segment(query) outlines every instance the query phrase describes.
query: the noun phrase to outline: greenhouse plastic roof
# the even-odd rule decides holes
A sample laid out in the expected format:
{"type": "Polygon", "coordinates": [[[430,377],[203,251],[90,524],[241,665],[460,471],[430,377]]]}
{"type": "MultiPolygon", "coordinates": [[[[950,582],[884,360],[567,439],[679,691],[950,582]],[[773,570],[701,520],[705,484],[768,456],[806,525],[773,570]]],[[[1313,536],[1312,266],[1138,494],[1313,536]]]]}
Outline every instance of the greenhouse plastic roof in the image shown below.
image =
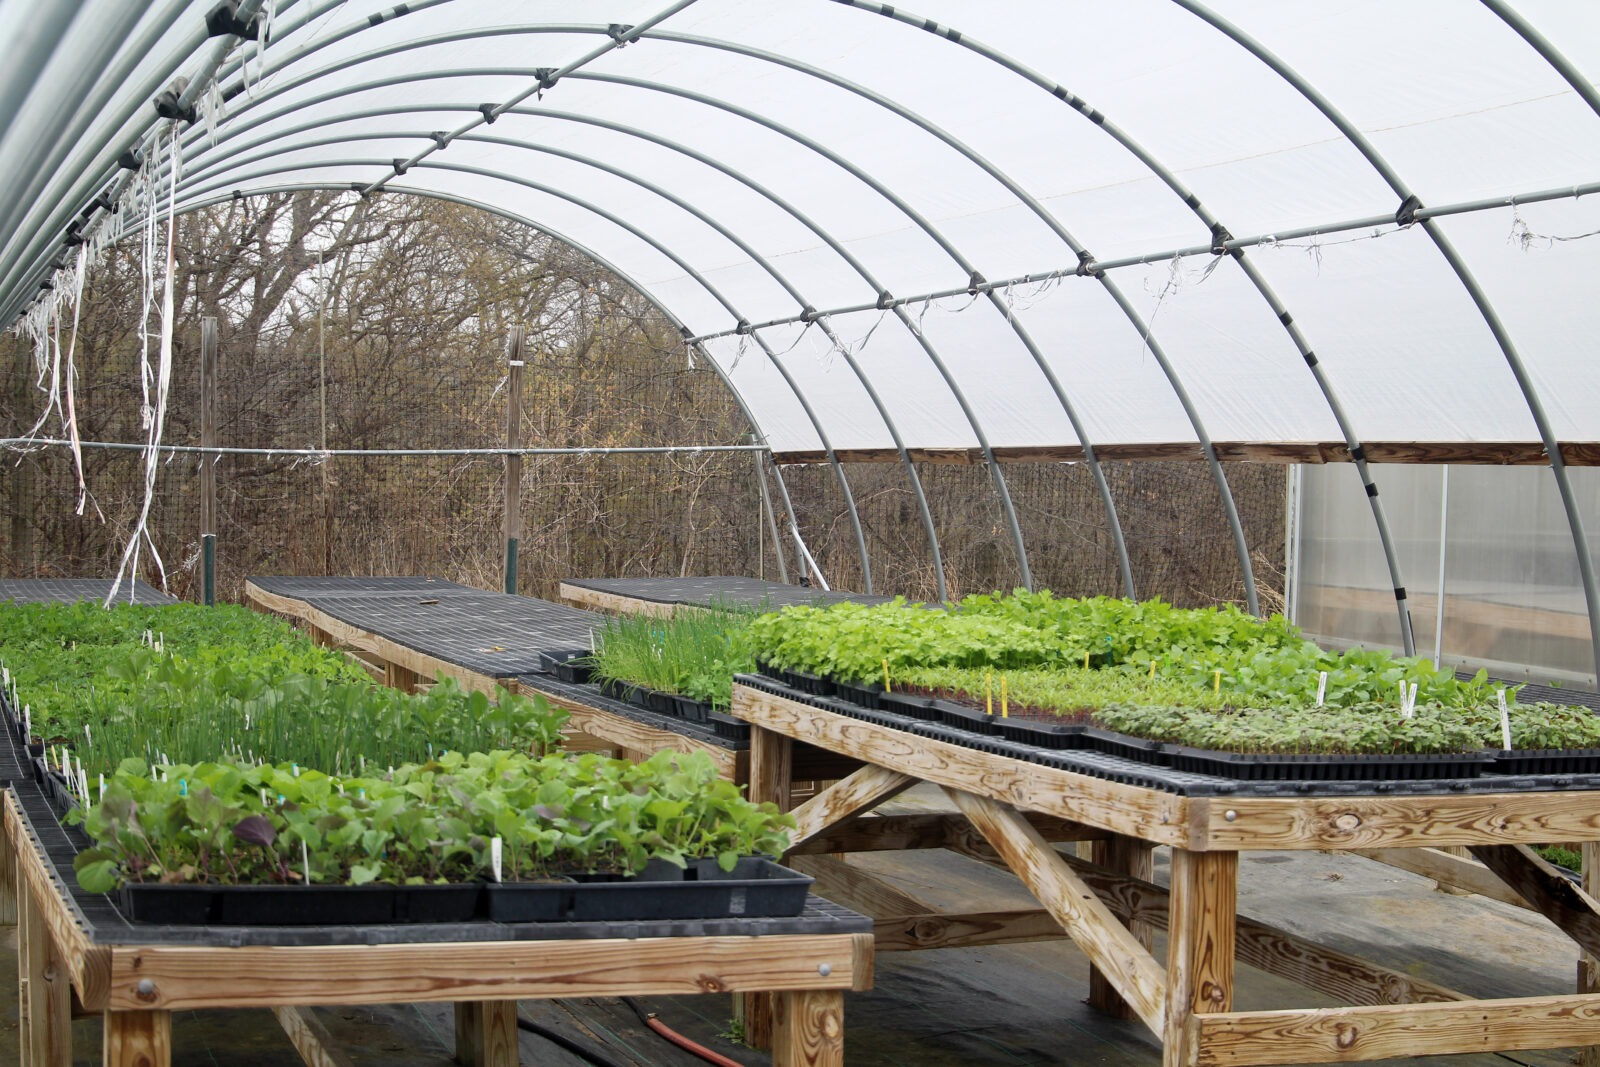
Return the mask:
{"type": "Polygon", "coordinates": [[[410,3],[309,0],[0,0],[0,35],[13,62],[0,76],[1,158],[11,193],[0,205],[0,322],[27,312],[85,234],[93,245],[170,195],[170,143],[181,145],[178,208],[296,186],[411,191],[477,204],[530,223],[600,258],[654,299],[719,366],[779,456],[955,449],[1028,456],[1197,454],[1207,441],[1222,455],[1545,462],[1545,449],[1566,442],[1566,462],[1594,462],[1600,435],[1600,376],[1593,371],[1600,238],[1600,5],[1576,0],[1365,0],[1361,2],[932,0],[894,6],[861,0],[416,0],[410,3]]]}

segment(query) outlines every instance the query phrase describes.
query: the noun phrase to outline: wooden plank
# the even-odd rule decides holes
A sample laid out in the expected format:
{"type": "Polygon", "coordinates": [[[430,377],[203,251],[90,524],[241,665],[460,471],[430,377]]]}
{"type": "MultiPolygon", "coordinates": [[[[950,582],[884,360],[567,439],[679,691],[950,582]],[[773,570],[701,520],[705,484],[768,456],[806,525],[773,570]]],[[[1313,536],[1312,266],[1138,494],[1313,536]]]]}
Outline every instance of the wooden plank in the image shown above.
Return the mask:
{"type": "Polygon", "coordinates": [[[558,597],[570,605],[584,609],[619,615],[640,615],[663,618],[672,618],[676,613],[680,605],[640,599],[562,583],[558,587],[558,597]]]}
{"type": "Polygon", "coordinates": [[[71,1067],[71,985],[67,967],[55,947],[42,910],[31,897],[23,906],[18,932],[19,978],[21,982],[21,1014],[27,1019],[22,1039],[23,1062],[38,1067],[71,1067]]]}
{"type": "MultiPolygon", "coordinates": [[[[957,813],[920,812],[894,815],[866,814],[845,824],[832,826],[808,839],[792,850],[791,854],[909,850],[937,848],[971,849],[977,846],[987,849],[987,844],[967,820],[957,813]]],[[[1030,812],[1023,815],[1050,842],[1088,840],[1102,836],[1105,832],[1049,816],[1030,812]]]]}
{"type": "Polygon", "coordinates": [[[870,765],[866,766],[812,797],[792,811],[797,825],[791,832],[791,847],[797,846],[825,831],[838,829],[840,825],[854,821],[864,812],[897,795],[916,783],[916,778],[870,765]]]}
{"type": "Polygon", "coordinates": [[[1197,1045],[1190,1067],[1230,1067],[1408,1058],[1423,1052],[1429,1055],[1469,1054],[1528,1049],[1563,1048],[1600,1042],[1600,995],[1567,995],[1454,1003],[1195,1015],[1189,1023],[1197,1045]]]}
{"type": "Polygon", "coordinates": [[[774,998],[774,1018],[773,1067],[844,1067],[843,994],[833,990],[807,990],[780,994],[774,998]]]}
{"type": "Polygon", "coordinates": [[[494,697],[505,686],[502,681],[435,658],[378,635],[361,630],[319,610],[307,602],[270,593],[247,581],[244,592],[247,600],[263,609],[300,620],[327,633],[332,641],[375,656],[387,664],[395,664],[413,671],[422,678],[432,679],[441,674],[456,681],[467,691],[480,691],[494,697]]]}
{"type": "Polygon", "coordinates": [[[858,912],[877,918],[924,914],[935,910],[932,906],[875,876],[834,856],[824,855],[790,856],[787,861],[792,868],[817,879],[813,889],[817,895],[858,912]]]}
{"type": "Polygon", "coordinates": [[[1158,1037],[1163,1032],[1162,1006],[1168,980],[1148,952],[1029,823],[1015,811],[987,798],[947,787],[946,791],[1032,893],[1057,919],[1092,963],[1099,966],[1120,994],[1158,1037]]]}
{"type": "Polygon", "coordinates": [[[4,834],[16,852],[19,900],[24,893],[38,909],[53,943],[65,962],[81,1003],[91,1012],[104,1007],[109,985],[111,951],[93,943],[76,917],[68,908],[66,889],[57,880],[17,803],[14,792],[8,789],[4,791],[4,834]]]}
{"type": "Polygon", "coordinates": [[[16,850],[12,846],[9,835],[0,830],[0,925],[16,925],[18,921],[18,879],[16,850]]]}
{"type": "Polygon", "coordinates": [[[1435,848],[1400,848],[1375,850],[1349,850],[1349,854],[1408,871],[1434,880],[1442,885],[1475,894],[1526,909],[1532,909],[1528,903],[1484,865],[1470,858],[1463,858],[1435,848]]]}
{"type": "Polygon", "coordinates": [[[1235,961],[1235,918],[1238,857],[1236,853],[1199,853],[1174,848],[1171,857],[1163,1067],[1188,1067],[1196,1051],[1194,1030],[1188,1025],[1191,1017],[1205,1013],[1228,1012],[1232,1009],[1235,961]]]}
{"type": "Polygon", "coordinates": [[[951,914],[936,912],[897,914],[874,921],[875,948],[880,952],[911,951],[944,948],[967,948],[1064,939],[1068,936],[1051,912],[1038,908],[951,914]]]}
{"type": "Polygon", "coordinates": [[[385,663],[384,684],[390,688],[396,689],[404,693],[411,694],[416,692],[419,675],[416,671],[394,662],[385,663]]]}
{"type": "Polygon", "coordinates": [[[142,1011],[106,1011],[103,1017],[103,1067],[169,1067],[171,1060],[171,1013],[164,1010],[142,1011]]]}
{"type": "Polygon", "coordinates": [[[1013,806],[1135,836],[1160,844],[1192,843],[1191,799],[1036,765],[857,720],[735,684],[732,713],[756,726],[815,743],[867,762],[965,792],[994,798],[1013,806]]]}
{"type": "MultiPolygon", "coordinates": [[[[1328,947],[1270,925],[1240,915],[1236,919],[1236,960],[1351,1004],[1381,1004],[1454,1001],[1468,999],[1463,993],[1328,947]]],[[[1169,893],[1164,887],[1108,871],[1072,856],[1062,857],[1121,921],[1165,931],[1169,918],[1169,893]]],[[[1003,865],[991,849],[967,851],[975,858],[1003,865]]]]}
{"type": "Polygon", "coordinates": [[[273,1008],[273,1014],[307,1067],[352,1067],[351,1059],[339,1050],[326,1027],[315,1016],[311,1008],[286,1006],[273,1008]]]}
{"type": "MultiPolygon", "coordinates": [[[[1591,897],[1600,896],[1600,842],[1586,842],[1581,845],[1582,859],[1582,889],[1591,897]]],[[[1577,993],[1600,993],[1600,960],[1593,954],[1585,953],[1579,958],[1577,993]]],[[[1577,1059],[1578,1067],[1600,1067],[1600,1044],[1590,1044],[1578,1050],[1577,1059]]]]}
{"type": "Polygon", "coordinates": [[[466,1067],[517,1067],[520,1042],[517,1023],[517,1002],[513,1000],[487,1000],[483,1001],[458,1001],[455,1005],[456,1060],[466,1067]]]}
{"type": "Polygon", "coordinates": [[[1474,846],[1471,852],[1539,912],[1554,923],[1591,955],[1600,955],[1600,907],[1593,898],[1526,846],[1474,846]]]}
{"type": "MultiPolygon", "coordinates": [[[[1090,862],[1110,872],[1146,882],[1153,879],[1153,847],[1147,843],[1121,835],[1113,835],[1103,840],[1091,842],[1090,862]]],[[[1097,966],[1091,965],[1088,1004],[1115,1018],[1130,1019],[1134,1017],[1132,1010],[1116,991],[1097,966]]],[[[1146,921],[1119,916],[1138,942],[1148,950],[1153,946],[1154,925],[1146,921]]]]}
{"type": "Polygon", "coordinates": [[[182,1010],[211,1007],[260,1007],[387,1002],[422,1002],[574,996],[670,995],[694,993],[811,988],[855,988],[862,979],[851,966],[861,951],[854,938],[865,939],[870,953],[870,935],[821,934],[765,937],[728,937],[330,946],[246,946],[223,949],[189,946],[118,946],[112,957],[108,1008],[182,1010]],[[818,975],[822,964],[828,964],[829,975],[818,975]]]}
{"type": "Polygon", "coordinates": [[[1586,791],[1424,795],[1396,797],[1300,798],[1198,798],[1192,802],[1197,838],[1189,847],[1197,850],[1283,849],[1359,850],[1398,847],[1426,847],[1522,844],[1600,840],[1600,809],[1586,791]]]}
{"type": "Polygon", "coordinates": [[[792,762],[791,758],[793,745],[789,736],[759,728],[753,728],[750,749],[750,774],[747,795],[753,801],[774,803],[783,812],[791,809],[792,762]]]}

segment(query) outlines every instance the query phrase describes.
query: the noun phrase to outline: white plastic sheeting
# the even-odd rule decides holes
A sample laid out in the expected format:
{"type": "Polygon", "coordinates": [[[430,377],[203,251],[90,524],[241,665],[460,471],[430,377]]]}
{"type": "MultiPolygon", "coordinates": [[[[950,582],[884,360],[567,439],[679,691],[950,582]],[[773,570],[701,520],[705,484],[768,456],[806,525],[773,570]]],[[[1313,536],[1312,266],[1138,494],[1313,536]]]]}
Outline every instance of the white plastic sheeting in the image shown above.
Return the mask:
{"type": "MultiPolygon", "coordinates": [[[[1171,186],[1178,181],[1237,239],[1299,233],[1246,251],[1306,335],[1359,440],[1378,442],[1536,442],[1541,438],[1493,332],[1430,236],[1386,221],[1340,231],[1337,223],[1394,216],[1396,189],[1305,93],[1224,30],[1247,34],[1352,124],[1426,208],[1585,187],[1600,177],[1600,114],[1491,4],[1454,0],[1287,5],[1266,0],[1089,2],[928,0],[913,7],[809,0],[558,0],[281,1],[244,7],[272,16],[266,45],[207,34],[216,1],[86,3],[65,27],[60,6],[0,0],[0,27],[31,27],[35,47],[55,45],[0,140],[0,159],[23,197],[0,210],[0,313],[12,318],[36,298],[72,219],[119,178],[116,160],[160,122],[149,101],[175,77],[205,75],[218,48],[230,46],[215,83],[190,90],[207,115],[186,130],[181,204],[292,185],[361,186],[451,195],[527,220],[601,257],[648,292],[694,336],[780,319],[767,336],[837,448],[889,449],[892,437],[861,379],[807,314],[941,292],[957,295],[906,305],[908,323],[874,308],[831,320],[909,447],[1029,448],[1080,444],[1038,361],[1055,373],[1095,447],[1196,441],[1198,425],[1218,442],[1339,442],[1345,437],[1279,317],[1231,258],[1211,256],[1212,231],[1171,186]],[[1131,309],[1078,269],[1076,246],[1106,264],[1131,309]],[[966,295],[976,280],[1044,279],[1000,289],[1000,304],[966,295]],[[1147,327],[1170,359],[1170,378],[1151,356],[1147,327]],[[1173,378],[1193,396],[1195,419],[1174,399],[1173,378]],[[489,125],[478,109],[517,102],[489,125]],[[572,70],[541,92],[538,72],[572,70]],[[393,163],[428,153],[401,175],[393,163]],[[433,133],[460,132],[441,149],[433,133]]],[[[1591,298],[1598,242],[1554,240],[1600,230],[1600,206],[1575,196],[1437,219],[1499,315],[1560,440],[1600,441],[1590,339],[1600,333],[1600,304],[1591,298]]],[[[738,339],[708,345],[776,453],[819,450],[819,433],[759,345],[738,339]]],[[[1600,67],[1600,6],[1560,0],[1520,0],[1512,6],[1591,85],[1600,67]]]]}
{"type": "MultiPolygon", "coordinates": [[[[1213,0],[917,0],[517,0],[0,0],[0,34],[28,56],[0,80],[0,165],[11,195],[0,203],[0,323],[41,308],[75,241],[101,242],[140,223],[139,188],[169,187],[154,146],[181,130],[179,210],[259,191],[307,187],[423,193],[481,205],[537,226],[600,259],[649,294],[731,384],[764,443],[781,458],[929,449],[1069,457],[1205,454],[1222,493],[1252,608],[1257,604],[1245,540],[1217,455],[1352,457],[1408,644],[1404,562],[1363,456],[1503,461],[1548,455],[1590,618],[1600,618],[1600,586],[1567,462],[1595,463],[1600,435],[1600,377],[1592,369],[1600,306],[1593,296],[1600,222],[1600,5],[1569,0],[1213,0]]],[[[1029,565],[1002,473],[993,471],[1024,585],[1029,565]]]]}

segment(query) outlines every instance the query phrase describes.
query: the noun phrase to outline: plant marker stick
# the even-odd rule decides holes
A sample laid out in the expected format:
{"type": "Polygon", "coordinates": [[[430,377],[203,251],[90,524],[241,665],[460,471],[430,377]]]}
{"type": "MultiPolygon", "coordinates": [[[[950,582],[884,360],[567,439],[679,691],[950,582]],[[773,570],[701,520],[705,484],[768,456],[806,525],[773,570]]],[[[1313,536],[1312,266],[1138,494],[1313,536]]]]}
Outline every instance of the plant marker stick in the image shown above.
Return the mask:
{"type": "Polygon", "coordinates": [[[986,671],[986,713],[992,716],[994,712],[993,701],[993,676],[992,671],[986,671]]]}
{"type": "Polygon", "coordinates": [[[1220,683],[1223,671],[1218,669],[1214,671],[1214,694],[1220,694],[1220,683]]]}
{"type": "Polygon", "coordinates": [[[1319,679],[1316,700],[1316,707],[1324,706],[1328,677],[1328,671],[1322,671],[1319,675],[1319,679]]]}
{"type": "Polygon", "coordinates": [[[1008,689],[1006,676],[1001,675],[1001,717],[1005,718],[1008,717],[1008,689]]]}
{"type": "Polygon", "coordinates": [[[302,864],[304,872],[304,880],[306,885],[311,885],[311,873],[309,867],[308,850],[304,838],[300,840],[302,856],[302,864]]]}
{"type": "Polygon", "coordinates": [[[496,883],[502,882],[502,860],[503,856],[502,849],[502,838],[498,834],[491,839],[491,876],[496,883]]]}
{"type": "Polygon", "coordinates": [[[99,798],[103,800],[104,793],[106,788],[104,774],[100,773],[98,776],[98,788],[99,798]]]}
{"type": "Polygon", "coordinates": [[[1086,671],[1090,669],[1090,652],[1086,650],[1084,658],[1084,668],[1086,671]]]}
{"type": "Polygon", "coordinates": [[[1503,747],[1504,751],[1511,751],[1512,747],[1511,727],[1510,727],[1508,706],[1505,694],[1505,689],[1501,688],[1497,692],[1503,747]]]}
{"type": "Polygon", "coordinates": [[[589,650],[591,654],[596,653],[596,645],[594,629],[590,628],[588,632],[589,640],[589,650]]]}
{"type": "Polygon", "coordinates": [[[885,657],[882,662],[884,677],[885,693],[892,693],[889,669],[887,661],[885,657]]]}
{"type": "Polygon", "coordinates": [[[1153,681],[1155,675],[1157,663],[1153,658],[1150,664],[1149,679],[1153,681]]]}

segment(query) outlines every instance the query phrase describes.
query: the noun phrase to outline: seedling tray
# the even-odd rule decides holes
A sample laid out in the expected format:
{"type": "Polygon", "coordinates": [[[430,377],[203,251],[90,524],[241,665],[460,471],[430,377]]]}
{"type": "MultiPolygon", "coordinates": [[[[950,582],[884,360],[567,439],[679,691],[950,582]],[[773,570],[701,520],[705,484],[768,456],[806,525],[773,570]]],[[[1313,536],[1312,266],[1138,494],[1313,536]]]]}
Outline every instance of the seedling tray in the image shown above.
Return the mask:
{"type": "Polygon", "coordinates": [[[1247,781],[1267,780],[1288,781],[1374,781],[1478,778],[1493,762],[1492,756],[1484,752],[1440,754],[1362,755],[1235,754],[1178,746],[1164,746],[1171,759],[1171,765],[1178,770],[1219,775],[1247,781]]]}
{"type": "Polygon", "coordinates": [[[714,865],[694,864],[683,870],[667,865],[629,879],[564,883],[505,883],[488,885],[485,896],[488,919],[504,922],[552,921],[593,922],[710,919],[740,917],[786,917],[801,914],[813,879],[764,858],[750,857],[739,860],[732,872],[723,872],[714,865]]]}
{"type": "Polygon", "coordinates": [[[1493,760],[1493,773],[1513,775],[1575,774],[1589,774],[1600,773],[1600,749],[1583,749],[1561,750],[1531,750],[1494,751],[1485,754],[1493,760]]]}
{"type": "Polygon", "coordinates": [[[482,887],[477,884],[425,886],[394,886],[390,885],[232,886],[126,884],[118,890],[118,909],[131,921],[171,925],[206,924],[237,926],[328,926],[372,924],[462,922],[477,918],[481,910],[482,887]]]}

